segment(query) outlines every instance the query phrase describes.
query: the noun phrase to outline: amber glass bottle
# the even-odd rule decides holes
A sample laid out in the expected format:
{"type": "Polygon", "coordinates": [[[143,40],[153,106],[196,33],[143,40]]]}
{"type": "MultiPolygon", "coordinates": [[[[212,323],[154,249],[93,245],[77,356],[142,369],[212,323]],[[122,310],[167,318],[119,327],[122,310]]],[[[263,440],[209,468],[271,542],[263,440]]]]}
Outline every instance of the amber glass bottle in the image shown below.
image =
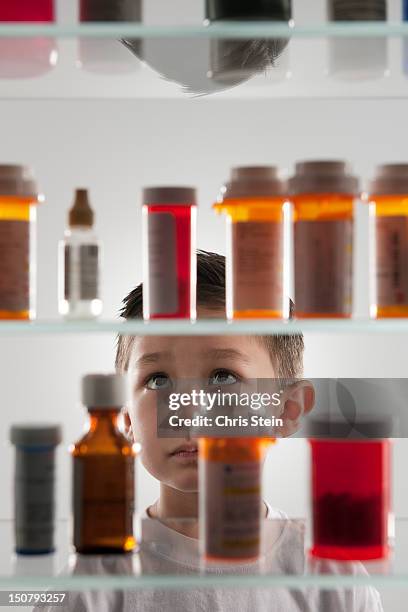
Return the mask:
{"type": "Polygon", "coordinates": [[[135,450],[131,442],[119,429],[120,412],[125,400],[125,381],[120,375],[97,375],[85,376],[82,383],[83,403],[87,406],[89,414],[89,427],[85,434],[73,447],[71,451],[73,458],[73,504],[74,526],[74,547],[78,553],[116,553],[132,551],[135,546],[133,531],[134,495],[134,470],[135,450]]]}

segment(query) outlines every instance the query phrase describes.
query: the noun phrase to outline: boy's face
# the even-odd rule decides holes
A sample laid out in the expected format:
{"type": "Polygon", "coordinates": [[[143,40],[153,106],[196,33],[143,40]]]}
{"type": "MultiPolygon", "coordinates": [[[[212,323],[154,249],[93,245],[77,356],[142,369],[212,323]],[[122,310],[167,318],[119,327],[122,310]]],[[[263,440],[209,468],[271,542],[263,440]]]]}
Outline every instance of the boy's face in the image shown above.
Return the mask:
{"type": "MultiPolygon", "coordinates": [[[[157,392],[172,383],[184,379],[202,379],[209,385],[231,384],[242,379],[271,378],[275,376],[269,353],[256,338],[247,336],[220,336],[196,337],[135,337],[129,365],[129,372],[132,394],[130,415],[134,437],[141,445],[141,460],[148,471],[162,483],[179,490],[194,492],[198,490],[197,458],[197,441],[180,438],[158,438],[157,433],[157,392]]],[[[211,311],[203,316],[225,316],[222,312],[211,311]]]]}

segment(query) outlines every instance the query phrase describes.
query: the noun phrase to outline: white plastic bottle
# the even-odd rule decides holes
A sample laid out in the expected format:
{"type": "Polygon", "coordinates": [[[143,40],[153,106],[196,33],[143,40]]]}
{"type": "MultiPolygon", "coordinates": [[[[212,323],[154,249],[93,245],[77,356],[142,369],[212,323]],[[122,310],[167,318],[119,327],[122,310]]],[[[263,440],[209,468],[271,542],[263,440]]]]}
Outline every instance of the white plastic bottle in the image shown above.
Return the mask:
{"type": "MultiPolygon", "coordinates": [[[[357,81],[365,79],[371,79],[382,78],[388,74],[388,42],[387,37],[363,37],[356,35],[344,37],[334,37],[329,39],[329,74],[339,79],[357,81]]],[[[335,22],[387,22],[387,0],[327,0],[329,20],[335,22]]]]}
{"type": "Polygon", "coordinates": [[[89,202],[87,189],[77,189],[73,206],[69,212],[69,225],[59,246],[59,313],[69,319],[89,319],[98,317],[102,311],[102,303],[100,295],[100,270],[101,246],[93,231],[94,214],[89,202]]]}

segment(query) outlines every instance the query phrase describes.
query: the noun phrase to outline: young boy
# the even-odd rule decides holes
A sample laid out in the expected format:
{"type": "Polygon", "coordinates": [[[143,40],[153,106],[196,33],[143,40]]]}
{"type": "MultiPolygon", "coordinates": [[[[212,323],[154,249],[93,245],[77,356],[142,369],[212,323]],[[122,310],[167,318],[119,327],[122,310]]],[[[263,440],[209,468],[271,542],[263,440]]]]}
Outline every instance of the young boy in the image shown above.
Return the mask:
{"type": "MultiPolygon", "coordinates": [[[[198,511],[197,443],[192,439],[158,438],[156,409],[157,391],[168,388],[179,379],[205,379],[209,385],[228,385],[240,380],[267,378],[298,378],[302,377],[304,344],[302,335],[283,336],[141,337],[118,337],[116,368],[130,377],[132,401],[129,415],[133,436],[141,445],[140,458],[147,471],[160,482],[160,497],[147,509],[143,522],[140,559],[143,573],[195,574],[200,570],[197,517],[198,511]]],[[[370,587],[320,592],[315,588],[292,591],[281,588],[201,588],[193,590],[145,590],[124,593],[126,609],[147,612],[231,611],[237,609],[250,612],[266,611],[319,610],[323,612],[356,611],[378,612],[382,610],[378,593],[370,587]]],[[[259,572],[302,574],[305,560],[302,538],[284,514],[264,504],[264,517],[278,519],[270,522],[275,527],[265,534],[261,562],[214,566],[208,571],[251,574],[259,572]],[[280,525],[279,538],[276,537],[276,524],[280,525]]],[[[198,318],[225,317],[225,262],[223,256],[199,251],[197,263],[197,298],[198,318]]],[[[142,317],[142,286],[138,285],[125,299],[121,315],[126,319],[142,317]]],[[[361,564],[337,564],[333,562],[315,562],[314,570],[326,573],[364,573],[361,564]]],[[[301,412],[293,404],[285,416],[295,423],[301,412]]],[[[312,399],[306,395],[306,410],[312,409],[312,399]]]]}

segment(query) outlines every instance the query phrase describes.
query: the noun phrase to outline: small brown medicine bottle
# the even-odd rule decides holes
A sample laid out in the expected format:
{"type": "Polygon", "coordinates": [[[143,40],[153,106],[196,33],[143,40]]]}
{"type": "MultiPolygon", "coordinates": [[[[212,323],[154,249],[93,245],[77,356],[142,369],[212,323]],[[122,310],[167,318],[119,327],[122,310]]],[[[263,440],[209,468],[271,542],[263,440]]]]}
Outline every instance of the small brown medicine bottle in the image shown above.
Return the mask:
{"type": "Polygon", "coordinates": [[[82,399],[89,412],[89,425],[85,434],[71,449],[73,460],[73,530],[74,546],[77,552],[96,554],[129,552],[135,548],[135,539],[133,534],[135,449],[131,441],[119,430],[120,412],[125,402],[126,394],[125,380],[122,376],[114,374],[92,374],[84,377],[82,381],[82,399]]]}

